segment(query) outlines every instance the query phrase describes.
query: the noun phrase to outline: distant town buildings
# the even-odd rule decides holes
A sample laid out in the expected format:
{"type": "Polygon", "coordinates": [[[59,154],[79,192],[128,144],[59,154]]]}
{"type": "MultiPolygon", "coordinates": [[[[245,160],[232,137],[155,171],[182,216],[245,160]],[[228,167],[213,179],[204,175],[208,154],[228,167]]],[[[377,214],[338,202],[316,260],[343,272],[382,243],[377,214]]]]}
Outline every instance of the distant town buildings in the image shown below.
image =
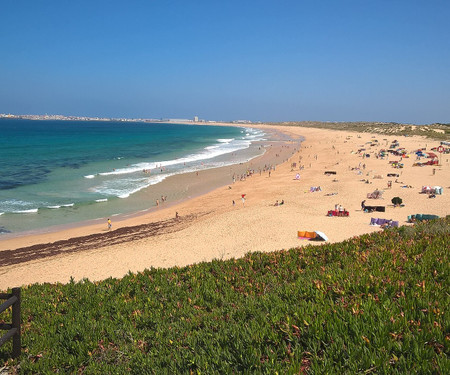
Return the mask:
{"type": "MultiPolygon", "coordinates": [[[[99,117],[77,116],[53,115],[25,115],[3,114],[0,113],[0,118],[37,120],[53,120],[76,121],[109,121],[132,122],[162,123],[177,123],[181,124],[198,123],[207,123],[211,124],[219,122],[218,121],[212,120],[207,120],[201,119],[200,120],[198,116],[194,116],[193,119],[172,118],[173,119],[165,118],[158,119],[140,118],[113,118],[99,117]]],[[[237,124],[251,124],[253,121],[245,120],[237,120],[233,121],[219,121],[220,122],[229,122],[237,124]]]]}
{"type": "Polygon", "coordinates": [[[234,120],[236,121],[232,121],[232,123],[243,124],[250,124],[253,122],[249,120],[234,120]]]}

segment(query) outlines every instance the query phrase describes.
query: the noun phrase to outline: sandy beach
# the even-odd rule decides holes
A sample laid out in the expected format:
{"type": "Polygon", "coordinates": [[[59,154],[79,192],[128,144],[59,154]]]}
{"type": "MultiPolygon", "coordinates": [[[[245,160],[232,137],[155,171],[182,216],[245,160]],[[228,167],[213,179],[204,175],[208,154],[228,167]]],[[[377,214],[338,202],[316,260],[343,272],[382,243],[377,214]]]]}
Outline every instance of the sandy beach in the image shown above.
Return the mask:
{"type": "MultiPolygon", "coordinates": [[[[382,230],[378,227],[369,225],[372,218],[392,219],[404,226],[408,215],[420,213],[444,216],[450,213],[449,178],[450,154],[441,154],[439,166],[412,166],[417,160],[412,152],[420,148],[430,149],[439,146],[439,142],[421,137],[398,137],[375,134],[326,130],[313,128],[258,125],[262,129],[279,131],[296,140],[301,136],[306,140],[300,145],[295,141],[278,141],[266,147],[267,152],[259,159],[232,169],[211,171],[211,176],[226,174],[229,184],[205,193],[199,187],[196,191],[202,194],[177,202],[167,202],[154,209],[125,217],[113,218],[112,231],[107,230],[106,219],[57,231],[18,237],[3,237],[0,241],[0,290],[15,286],[47,282],[68,282],[71,278],[97,280],[113,277],[121,277],[130,271],[136,272],[152,267],[182,266],[214,259],[226,259],[240,257],[251,251],[270,251],[320,243],[299,239],[296,231],[320,231],[326,234],[332,243],[365,233],[382,230]],[[381,149],[387,149],[396,138],[409,154],[408,158],[391,155],[381,158],[375,157],[381,149]],[[423,185],[443,187],[443,194],[432,198],[420,193],[423,185]],[[338,204],[343,206],[349,213],[349,217],[330,217],[326,214],[338,204]],[[385,206],[385,212],[365,213],[360,206],[364,199],[366,205],[385,206]],[[253,175],[232,183],[232,173],[242,173],[247,169],[254,169],[253,175]],[[368,199],[366,195],[377,189],[384,190],[382,199],[368,199]],[[396,196],[402,197],[404,207],[393,207],[391,199],[396,196]],[[389,162],[401,160],[405,168],[394,169],[389,162]],[[276,165],[275,170],[258,172],[265,165],[276,165]],[[310,192],[310,187],[320,187],[320,191],[310,192]],[[286,202],[278,207],[274,205],[277,200],[286,202]],[[397,173],[399,177],[387,177],[388,173],[397,173]],[[337,174],[327,175],[325,171],[333,171],[337,174]],[[245,193],[245,203],[240,199],[245,193]],[[357,152],[364,147],[366,152],[357,152]]],[[[203,186],[202,175],[190,174],[176,177],[175,183],[203,186]]]]}

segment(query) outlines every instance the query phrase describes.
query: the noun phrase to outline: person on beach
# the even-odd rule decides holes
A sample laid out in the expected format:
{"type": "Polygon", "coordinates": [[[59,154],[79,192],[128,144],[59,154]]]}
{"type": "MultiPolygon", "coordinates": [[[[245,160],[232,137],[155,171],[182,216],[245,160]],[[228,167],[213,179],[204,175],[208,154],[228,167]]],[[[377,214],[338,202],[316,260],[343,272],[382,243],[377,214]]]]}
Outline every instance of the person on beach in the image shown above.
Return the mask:
{"type": "Polygon", "coordinates": [[[179,215],[178,212],[176,212],[175,217],[177,219],[179,219],[179,215]]]}
{"type": "Polygon", "coordinates": [[[243,194],[242,197],[242,203],[245,208],[245,194],[243,194]]]}
{"type": "Polygon", "coordinates": [[[112,226],[112,223],[109,217],[107,221],[108,230],[111,230],[112,226]]]}
{"type": "Polygon", "coordinates": [[[159,206],[159,201],[160,200],[156,199],[156,206],[159,206]]]}
{"type": "Polygon", "coordinates": [[[232,202],[233,208],[235,205],[235,201],[233,199],[232,202]]]}
{"type": "Polygon", "coordinates": [[[361,203],[361,210],[364,211],[365,211],[365,204],[366,200],[363,200],[361,203]]]}

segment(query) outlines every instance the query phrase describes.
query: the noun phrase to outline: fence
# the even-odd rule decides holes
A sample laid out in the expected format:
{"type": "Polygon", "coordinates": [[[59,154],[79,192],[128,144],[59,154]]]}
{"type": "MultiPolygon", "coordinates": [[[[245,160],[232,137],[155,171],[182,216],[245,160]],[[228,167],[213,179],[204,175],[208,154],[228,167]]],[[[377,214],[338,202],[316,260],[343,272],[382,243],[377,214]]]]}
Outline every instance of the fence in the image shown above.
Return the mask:
{"type": "Polygon", "coordinates": [[[20,356],[21,348],[21,338],[20,334],[21,328],[20,314],[21,290],[20,288],[13,288],[11,294],[0,293],[0,300],[7,300],[0,305],[0,314],[12,305],[12,324],[0,324],[0,330],[7,330],[7,333],[0,338],[0,347],[11,338],[13,339],[13,344],[12,357],[16,358],[20,356]]]}

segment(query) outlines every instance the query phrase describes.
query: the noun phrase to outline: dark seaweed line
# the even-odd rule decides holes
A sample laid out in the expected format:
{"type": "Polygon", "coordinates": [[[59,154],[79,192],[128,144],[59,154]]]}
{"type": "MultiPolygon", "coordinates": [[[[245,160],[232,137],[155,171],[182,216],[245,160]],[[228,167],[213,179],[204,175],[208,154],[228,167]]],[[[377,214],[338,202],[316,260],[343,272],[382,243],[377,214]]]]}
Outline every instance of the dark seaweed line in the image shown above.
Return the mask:
{"type": "Polygon", "coordinates": [[[177,219],[172,219],[130,227],[124,227],[109,232],[79,237],[72,238],[51,243],[41,244],[21,248],[13,250],[0,251],[0,264],[4,266],[9,266],[64,254],[68,254],[96,249],[134,241],[154,236],[180,231],[189,225],[194,219],[209,214],[207,213],[194,215],[194,214],[184,216],[177,219]]]}

